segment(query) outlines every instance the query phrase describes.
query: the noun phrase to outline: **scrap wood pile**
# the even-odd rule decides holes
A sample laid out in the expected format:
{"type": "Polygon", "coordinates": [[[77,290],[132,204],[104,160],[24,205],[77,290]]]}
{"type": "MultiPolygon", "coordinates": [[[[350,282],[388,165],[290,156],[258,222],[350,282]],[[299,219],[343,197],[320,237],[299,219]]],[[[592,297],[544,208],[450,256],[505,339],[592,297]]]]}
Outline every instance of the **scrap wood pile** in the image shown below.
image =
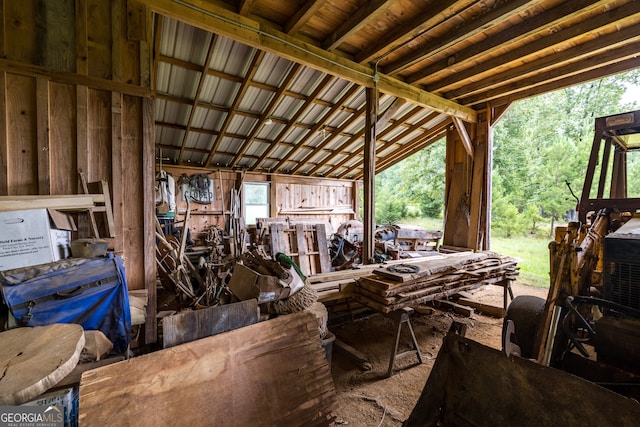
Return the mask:
{"type": "Polygon", "coordinates": [[[517,259],[490,252],[463,252],[426,258],[421,262],[409,264],[395,264],[374,270],[373,274],[356,279],[355,299],[362,304],[380,312],[385,313],[446,297],[462,291],[473,289],[488,284],[502,284],[515,279],[518,273],[517,259]]]}

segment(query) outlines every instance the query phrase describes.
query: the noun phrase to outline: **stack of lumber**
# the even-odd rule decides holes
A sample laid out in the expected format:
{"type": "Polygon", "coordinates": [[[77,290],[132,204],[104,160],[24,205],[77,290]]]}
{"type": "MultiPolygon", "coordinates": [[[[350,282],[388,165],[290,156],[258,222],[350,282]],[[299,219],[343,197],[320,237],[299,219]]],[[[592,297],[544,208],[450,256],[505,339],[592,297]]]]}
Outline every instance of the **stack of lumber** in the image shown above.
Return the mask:
{"type": "Polygon", "coordinates": [[[336,392],[318,330],[318,320],[311,312],[303,312],[284,316],[168,348],[83,373],[80,385],[79,424],[87,427],[113,425],[115,419],[119,425],[154,426],[192,426],[205,425],[228,426],[331,426],[334,417],[332,413],[337,407],[336,392]]]}
{"type": "Polygon", "coordinates": [[[355,299],[362,304],[379,312],[385,313],[446,297],[456,293],[489,284],[503,285],[517,276],[517,263],[516,259],[491,252],[464,253],[446,254],[425,258],[419,262],[406,265],[392,265],[373,270],[373,274],[356,279],[355,299]]]}

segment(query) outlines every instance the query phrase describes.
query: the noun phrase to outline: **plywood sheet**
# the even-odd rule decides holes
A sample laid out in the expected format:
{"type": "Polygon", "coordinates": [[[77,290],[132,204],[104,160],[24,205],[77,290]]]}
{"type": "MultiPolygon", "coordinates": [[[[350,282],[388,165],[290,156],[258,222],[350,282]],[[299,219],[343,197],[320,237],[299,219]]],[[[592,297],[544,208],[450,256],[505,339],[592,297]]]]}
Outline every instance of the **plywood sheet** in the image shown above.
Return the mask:
{"type": "Polygon", "coordinates": [[[84,373],[80,384],[80,426],[125,425],[148,426],[171,425],[263,426],[280,425],[329,426],[333,419],[331,412],[337,405],[335,390],[327,361],[322,347],[315,317],[307,311],[285,316],[203,339],[162,350],[84,373]]]}

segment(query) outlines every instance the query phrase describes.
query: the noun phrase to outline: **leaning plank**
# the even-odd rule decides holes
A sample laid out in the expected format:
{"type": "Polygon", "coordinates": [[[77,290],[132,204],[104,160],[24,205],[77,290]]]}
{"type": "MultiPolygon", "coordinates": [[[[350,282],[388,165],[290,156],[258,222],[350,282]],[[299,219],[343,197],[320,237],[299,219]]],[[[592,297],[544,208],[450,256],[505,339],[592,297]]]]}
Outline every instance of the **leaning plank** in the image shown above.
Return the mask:
{"type": "Polygon", "coordinates": [[[79,424],[87,427],[111,425],[115,416],[119,425],[153,426],[164,425],[207,425],[226,426],[273,425],[328,426],[334,421],[330,411],[337,409],[337,399],[333,382],[321,342],[315,317],[311,313],[303,312],[285,316],[141,356],[108,366],[85,372],[80,385],[80,403],[79,424]]]}
{"type": "Polygon", "coordinates": [[[34,195],[32,196],[0,196],[0,212],[33,209],[41,209],[45,208],[49,209],[68,210],[83,210],[92,209],[95,203],[101,202],[104,203],[104,195],[68,195],[52,196],[40,195],[38,196],[34,195]]]}
{"type": "Polygon", "coordinates": [[[0,373],[0,405],[17,405],[33,399],[55,385],[72,371],[78,363],[85,341],[83,328],[76,324],[53,324],[45,326],[17,328],[0,333],[0,373]]]}
{"type": "Polygon", "coordinates": [[[187,311],[163,318],[162,322],[163,342],[163,347],[166,348],[229,331],[253,324],[258,323],[259,317],[259,310],[256,298],[244,301],[215,307],[209,307],[201,310],[187,311]]]}

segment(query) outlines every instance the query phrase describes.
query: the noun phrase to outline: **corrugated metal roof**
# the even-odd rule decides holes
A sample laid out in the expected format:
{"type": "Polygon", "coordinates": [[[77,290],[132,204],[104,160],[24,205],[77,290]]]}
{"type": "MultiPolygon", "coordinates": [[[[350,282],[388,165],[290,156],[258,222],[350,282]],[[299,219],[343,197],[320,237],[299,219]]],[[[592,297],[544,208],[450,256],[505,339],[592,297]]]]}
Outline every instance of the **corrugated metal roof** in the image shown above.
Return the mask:
{"type": "Polygon", "coordinates": [[[357,76],[341,71],[345,60],[355,64],[350,70],[370,78],[379,73],[424,94],[428,92],[451,104],[434,105],[402,90],[381,92],[376,110],[381,121],[377,130],[377,168],[378,172],[439,139],[451,124],[450,114],[460,117],[487,111],[487,106],[505,108],[515,100],[640,66],[640,28],[640,4],[630,0],[608,0],[575,4],[558,0],[541,0],[526,2],[460,0],[451,2],[398,0],[374,3],[360,0],[325,0],[321,3],[280,0],[201,2],[183,0],[172,7],[177,14],[183,6],[212,18],[223,18],[222,25],[235,25],[234,30],[217,31],[215,25],[193,24],[206,30],[166,17],[157,17],[154,85],[155,95],[156,144],[170,162],[212,167],[219,166],[293,174],[358,178],[362,176],[366,95],[357,76]],[[316,66],[318,58],[332,66],[316,66]],[[228,18],[241,10],[244,16],[228,18]]]}

